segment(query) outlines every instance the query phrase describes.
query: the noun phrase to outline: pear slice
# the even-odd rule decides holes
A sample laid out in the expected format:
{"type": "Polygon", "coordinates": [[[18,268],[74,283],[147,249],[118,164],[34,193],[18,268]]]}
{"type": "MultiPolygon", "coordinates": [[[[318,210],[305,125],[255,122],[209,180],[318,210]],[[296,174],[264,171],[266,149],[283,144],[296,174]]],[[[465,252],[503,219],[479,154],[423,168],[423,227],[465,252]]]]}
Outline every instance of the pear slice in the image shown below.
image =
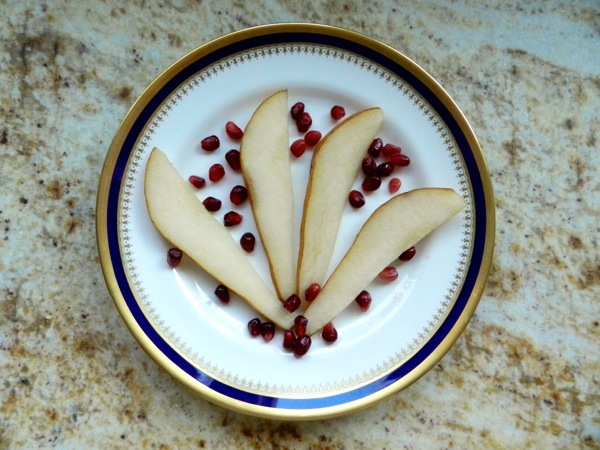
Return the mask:
{"type": "Polygon", "coordinates": [[[147,163],[144,187],[147,207],[151,220],[163,237],[181,250],[203,269],[221,283],[240,296],[258,312],[284,329],[289,329],[293,322],[293,316],[286,311],[271,289],[266,284],[252,265],[245,253],[222,224],[217,221],[197,198],[191,186],[183,179],[164,153],[160,149],[154,148],[147,163]]]}
{"type": "Polygon", "coordinates": [[[288,131],[288,97],[287,90],[282,90],[269,97],[258,106],[247,125],[241,142],[240,153],[242,173],[245,181],[258,230],[268,258],[273,283],[280,299],[284,300],[297,291],[295,265],[296,255],[294,245],[294,207],[288,131]]]}
{"type": "Polygon", "coordinates": [[[405,250],[415,244],[449,219],[464,209],[465,205],[464,199],[452,189],[440,188],[427,188],[410,191],[396,196],[379,207],[364,224],[351,247],[339,264],[314,302],[310,305],[305,314],[308,321],[307,333],[313,334],[335,318],[377,276],[384,267],[397,258],[405,250]]]}
{"type": "Polygon", "coordinates": [[[300,240],[300,248],[298,260],[298,288],[301,293],[312,283],[324,284],[336,241],[342,216],[350,190],[361,168],[361,162],[380,127],[383,120],[383,111],[379,108],[370,108],[354,114],[331,130],[321,141],[315,150],[312,161],[309,181],[305,198],[300,240]]]}

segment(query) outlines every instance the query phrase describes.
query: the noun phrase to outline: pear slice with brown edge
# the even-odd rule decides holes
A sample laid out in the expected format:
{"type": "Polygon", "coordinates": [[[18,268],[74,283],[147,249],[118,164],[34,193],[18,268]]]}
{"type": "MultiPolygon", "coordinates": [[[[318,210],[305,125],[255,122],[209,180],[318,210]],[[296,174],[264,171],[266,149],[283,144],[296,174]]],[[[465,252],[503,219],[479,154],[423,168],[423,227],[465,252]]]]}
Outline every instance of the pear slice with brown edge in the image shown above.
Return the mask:
{"type": "Polygon", "coordinates": [[[360,171],[362,159],[366,156],[368,147],[376,136],[383,120],[383,111],[379,108],[370,108],[354,114],[335,127],[324,137],[316,148],[312,160],[309,181],[306,192],[301,230],[297,273],[299,291],[304,292],[307,287],[313,283],[324,284],[336,242],[342,216],[352,185],[360,171]]]}
{"type": "Polygon", "coordinates": [[[174,246],[178,248],[210,275],[237,294],[262,315],[284,329],[289,329],[293,322],[293,316],[284,309],[280,301],[258,273],[241,247],[232,237],[227,229],[210,214],[199,200],[189,183],[182,178],[177,170],[161,150],[154,148],[147,163],[144,186],[147,207],[151,220],[161,235],[174,246]]]}
{"type": "Polygon", "coordinates": [[[353,244],[338,265],[317,297],[304,314],[308,321],[307,333],[312,334],[337,317],[378,274],[404,251],[415,244],[462,210],[466,205],[464,199],[452,189],[442,188],[424,188],[403,193],[392,198],[375,210],[360,230],[353,244]]]}
{"type": "Polygon", "coordinates": [[[251,205],[261,240],[268,258],[272,279],[276,290],[281,300],[285,300],[291,295],[296,293],[296,252],[294,246],[294,206],[289,144],[288,120],[288,90],[282,90],[270,96],[258,106],[245,128],[240,149],[240,158],[242,173],[249,195],[251,205]]]}

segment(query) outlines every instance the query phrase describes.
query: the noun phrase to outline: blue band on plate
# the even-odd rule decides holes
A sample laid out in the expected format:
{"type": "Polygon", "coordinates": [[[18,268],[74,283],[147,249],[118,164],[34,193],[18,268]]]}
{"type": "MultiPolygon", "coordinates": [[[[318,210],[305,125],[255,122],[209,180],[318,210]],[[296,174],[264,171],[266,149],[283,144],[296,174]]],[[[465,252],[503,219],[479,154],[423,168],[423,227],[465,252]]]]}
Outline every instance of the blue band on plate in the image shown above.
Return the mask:
{"type": "Polygon", "coordinates": [[[341,405],[367,397],[397,382],[416,368],[443,342],[462,314],[477,281],[484,254],[486,227],[486,205],[482,179],[475,157],[467,139],[452,114],[429,88],[422,81],[399,64],[374,50],[343,38],[313,33],[284,33],[249,38],[218,49],[198,59],[171,78],[152,98],[136,119],[124,141],[116,162],[109,190],[107,213],[107,225],[109,252],[116,279],[126,304],[139,326],[156,347],[170,360],[191,377],[224,396],[258,406],[302,410],[324,408],[341,405]],[[221,382],[200,371],[186,360],[159,335],[144,315],[128,283],[119,247],[119,195],[128,160],[138,138],[156,110],[183,83],[193,75],[231,55],[259,47],[286,43],[307,43],[339,48],[375,62],[403,80],[424,98],[438,114],[450,131],[462,156],[468,171],[473,191],[475,226],[471,260],[461,291],[447,317],[438,329],[415,355],[389,374],[366,385],[343,393],[312,399],[283,398],[254,394],[221,382]]]}

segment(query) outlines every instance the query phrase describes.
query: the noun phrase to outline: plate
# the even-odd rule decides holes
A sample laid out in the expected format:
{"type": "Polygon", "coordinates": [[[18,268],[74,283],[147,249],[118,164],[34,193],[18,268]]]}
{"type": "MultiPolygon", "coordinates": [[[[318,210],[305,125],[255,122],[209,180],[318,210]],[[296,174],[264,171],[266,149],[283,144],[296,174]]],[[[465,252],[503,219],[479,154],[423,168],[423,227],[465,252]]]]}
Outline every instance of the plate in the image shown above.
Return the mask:
{"type": "MultiPolygon", "coordinates": [[[[222,37],[193,50],[158,76],[137,100],[120,125],[106,157],[100,183],[97,208],[97,236],[102,268],[110,293],[127,326],[150,357],[184,386],[211,402],[252,415],[282,419],[312,419],[332,417],[360,410],[404,389],[432,368],[457,340],[477,306],[490,268],[494,236],[494,206],[490,179],[481,149],[466,119],[444,89],[420,67],[393,48],[366,36],[334,27],[305,24],[277,24],[251,28],[222,37]],[[243,214],[243,224],[230,229],[236,239],[248,231],[258,235],[248,202],[238,207],[229,203],[229,190],[243,179],[225,163],[224,153],[240,145],[225,134],[224,124],[231,120],[243,127],[262,100],[280,89],[288,89],[290,102],[303,101],[313,118],[313,128],[326,133],[335,123],[328,112],[333,105],[343,105],[347,115],[369,107],[380,106],[386,115],[379,137],[400,146],[411,158],[411,165],[397,170],[402,192],[421,187],[449,187],[462,194],[468,207],[417,245],[417,256],[408,262],[395,261],[400,276],[393,284],[375,280],[367,287],[374,300],[367,313],[352,304],[334,321],[340,337],[332,345],[315,336],[309,354],[299,359],[282,349],[282,331],[269,344],[248,334],[247,322],[258,315],[237,297],[225,306],[213,295],[217,282],[184,257],[181,265],[173,270],[165,263],[168,244],[154,228],[147,213],[143,189],[145,163],[154,146],[164,151],[184,178],[194,175],[206,177],[209,165],[220,163],[226,168],[225,179],[197,191],[199,200],[211,195],[224,201],[222,209],[214,215],[219,221],[229,209],[243,214]],[[213,134],[221,138],[221,147],[213,153],[201,150],[200,139],[213,134]]],[[[381,189],[366,195],[366,206],[358,210],[346,207],[330,268],[340,260],[369,214],[390,196],[385,179],[381,189]]],[[[292,160],[298,230],[312,150],[292,160]]],[[[260,243],[250,257],[258,272],[271,284],[265,253],[260,243]]],[[[290,119],[290,142],[301,137],[290,119]]],[[[360,190],[360,176],[355,187],[360,190]]]]}

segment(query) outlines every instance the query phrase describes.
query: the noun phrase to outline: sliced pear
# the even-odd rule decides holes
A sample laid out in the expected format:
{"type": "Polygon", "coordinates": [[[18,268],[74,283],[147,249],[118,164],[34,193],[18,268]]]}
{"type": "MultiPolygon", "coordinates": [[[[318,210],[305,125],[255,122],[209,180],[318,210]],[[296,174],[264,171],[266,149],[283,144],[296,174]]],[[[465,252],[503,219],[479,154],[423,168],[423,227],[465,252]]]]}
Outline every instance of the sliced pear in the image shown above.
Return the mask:
{"type": "Polygon", "coordinates": [[[268,258],[272,279],[280,299],[284,300],[297,291],[295,265],[296,255],[294,247],[294,207],[288,131],[288,99],[287,90],[282,90],[272,95],[259,105],[247,125],[242,139],[240,151],[242,172],[248,192],[258,230],[268,258]]]}
{"type": "Polygon", "coordinates": [[[151,220],[163,237],[181,250],[203,269],[246,301],[258,312],[284,329],[288,329],[293,323],[293,316],[286,311],[271,289],[266,284],[250,262],[246,254],[231,236],[229,232],[211,215],[197,198],[189,183],[183,179],[164,153],[158,149],[154,148],[147,163],[144,187],[147,207],[151,220]]]}
{"type": "Polygon", "coordinates": [[[453,190],[442,188],[427,188],[414,190],[394,197],[378,208],[364,224],[351,247],[337,267],[316,299],[307,309],[305,316],[308,320],[307,332],[312,335],[333,319],[354,300],[359,293],[377,276],[384,267],[397,258],[405,250],[415,244],[449,219],[464,209],[465,200],[453,190]]]}
{"type": "Polygon", "coordinates": [[[315,150],[312,161],[310,176],[305,198],[298,262],[298,288],[301,293],[312,283],[324,284],[336,240],[342,216],[351,187],[360,170],[361,163],[370,144],[376,136],[383,120],[383,111],[379,108],[372,108],[354,114],[331,130],[322,140],[315,150]]]}

